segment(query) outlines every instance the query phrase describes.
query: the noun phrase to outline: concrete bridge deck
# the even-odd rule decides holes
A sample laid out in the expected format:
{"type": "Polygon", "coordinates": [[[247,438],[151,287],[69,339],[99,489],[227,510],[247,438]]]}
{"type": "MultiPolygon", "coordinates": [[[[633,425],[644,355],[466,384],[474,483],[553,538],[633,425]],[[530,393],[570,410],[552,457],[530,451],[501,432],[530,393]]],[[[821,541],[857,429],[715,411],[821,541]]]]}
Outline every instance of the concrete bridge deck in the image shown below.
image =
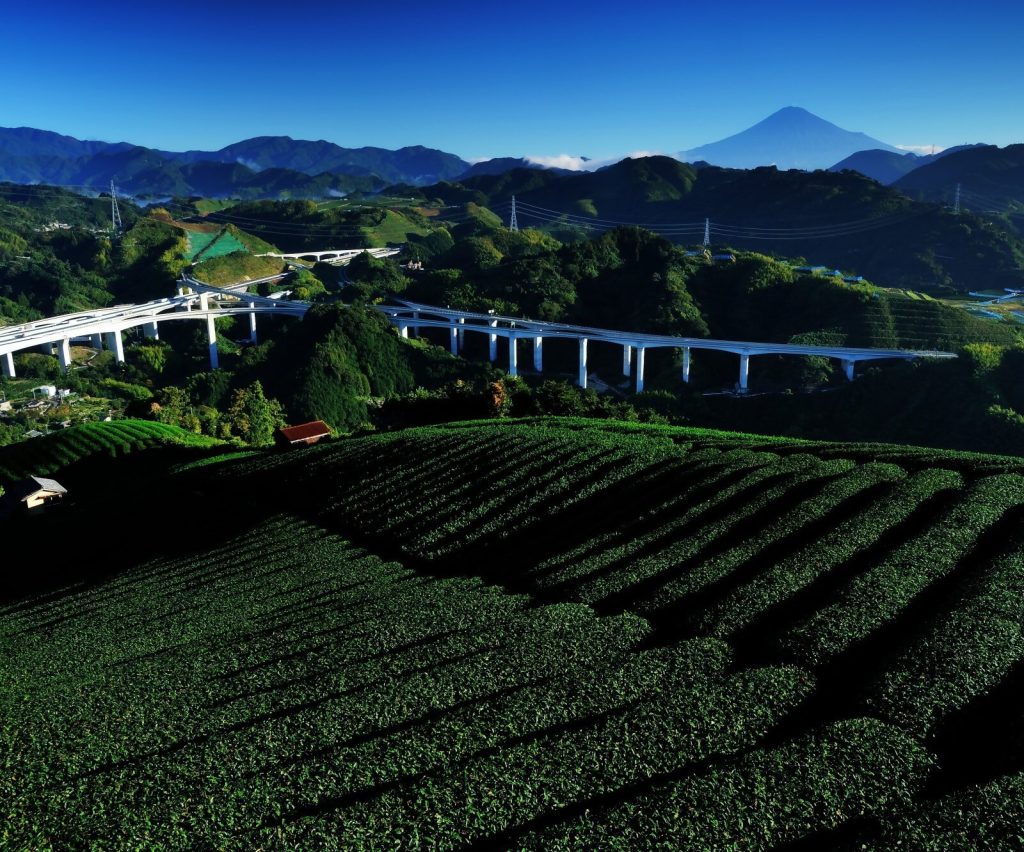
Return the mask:
{"type": "MultiPolygon", "coordinates": [[[[848,379],[853,380],[856,362],[887,359],[912,360],[923,358],[945,359],[958,357],[953,353],[929,350],[878,349],[859,347],[837,347],[680,337],[549,322],[448,308],[398,300],[398,305],[375,305],[405,337],[424,328],[442,328],[448,331],[451,352],[459,355],[467,332],[488,335],[490,360],[497,360],[497,338],[509,340],[509,374],[518,374],[518,340],[527,339],[533,343],[533,368],[540,373],[543,368],[543,346],[545,339],[569,339],[577,341],[579,356],[578,385],[587,387],[587,351],[591,342],[622,347],[623,376],[635,375],[637,393],[644,389],[645,353],[650,348],[675,348],[682,351],[682,381],[689,382],[692,350],[722,351],[739,356],[738,389],[747,390],[750,358],[765,355],[816,356],[839,360],[848,379]]],[[[5,376],[15,376],[14,352],[39,347],[51,353],[55,347],[63,370],[71,366],[70,341],[87,338],[96,349],[105,346],[113,351],[118,362],[124,362],[122,331],[142,326],[147,336],[158,339],[160,322],[188,320],[206,321],[212,370],[219,365],[215,324],[217,316],[248,315],[251,341],[256,342],[256,317],[262,314],[304,316],[310,304],[244,292],[252,284],[281,279],[281,274],[256,281],[239,282],[223,287],[206,284],[186,275],[175,296],[146,303],[91,310],[0,328],[0,368],[5,376]]]]}
{"type": "Polygon", "coordinates": [[[881,349],[861,347],[838,347],[669,336],[541,321],[434,306],[397,299],[398,306],[375,306],[387,315],[405,338],[410,329],[447,328],[451,336],[451,352],[458,354],[466,331],[489,335],[489,354],[492,361],[497,357],[497,340],[500,336],[509,340],[509,373],[516,376],[518,370],[517,339],[532,339],[534,370],[542,371],[544,339],[571,339],[579,341],[578,385],[587,387],[587,348],[591,341],[621,346],[623,350],[623,374],[628,377],[634,372],[631,367],[634,354],[636,358],[636,388],[638,393],[644,389],[645,351],[654,348],[673,348],[682,350],[682,380],[689,383],[692,350],[722,351],[740,356],[738,388],[744,391],[748,389],[749,359],[754,356],[773,355],[815,356],[839,360],[848,379],[853,380],[856,362],[889,359],[905,360],[957,358],[954,353],[932,350],[881,349]]]}

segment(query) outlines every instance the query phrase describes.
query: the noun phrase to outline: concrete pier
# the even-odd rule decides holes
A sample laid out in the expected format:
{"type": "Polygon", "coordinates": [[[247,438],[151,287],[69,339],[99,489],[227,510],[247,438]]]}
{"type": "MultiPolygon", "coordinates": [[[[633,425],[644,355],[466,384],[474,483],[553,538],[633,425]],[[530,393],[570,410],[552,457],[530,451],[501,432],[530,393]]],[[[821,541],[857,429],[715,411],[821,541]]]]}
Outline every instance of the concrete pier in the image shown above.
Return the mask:
{"type": "Polygon", "coordinates": [[[64,373],[68,372],[72,363],[70,349],[70,340],[66,338],[57,343],[58,356],[61,368],[64,373]]]}
{"type": "Polygon", "coordinates": [[[215,370],[219,368],[219,355],[217,343],[217,335],[215,323],[215,319],[212,315],[207,318],[207,330],[210,366],[211,370],[215,370]]]}
{"type": "Polygon", "coordinates": [[[120,364],[125,362],[125,359],[122,336],[120,330],[115,329],[106,333],[106,348],[115,353],[116,362],[120,364]]]}

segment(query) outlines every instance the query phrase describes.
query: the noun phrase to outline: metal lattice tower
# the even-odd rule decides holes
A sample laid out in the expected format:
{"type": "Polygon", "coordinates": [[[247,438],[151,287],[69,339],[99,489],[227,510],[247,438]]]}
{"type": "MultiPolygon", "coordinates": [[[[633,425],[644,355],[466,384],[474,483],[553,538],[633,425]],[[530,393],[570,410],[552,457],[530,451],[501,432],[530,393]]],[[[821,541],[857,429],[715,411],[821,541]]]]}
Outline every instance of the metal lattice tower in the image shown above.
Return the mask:
{"type": "Polygon", "coordinates": [[[513,194],[511,204],[511,213],[509,227],[511,232],[518,232],[519,228],[518,227],[516,211],[516,200],[513,194]]]}
{"type": "Polygon", "coordinates": [[[703,246],[708,247],[711,241],[710,238],[710,222],[709,218],[706,218],[705,221],[703,241],[703,246]]]}
{"type": "Polygon", "coordinates": [[[955,194],[954,209],[954,215],[959,215],[960,211],[961,189],[961,184],[957,182],[955,194]]]}
{"type": "Polygon", "coordinates": [[[115,186],[112,179],[110,183],[111,203],[112,231],[116,234],[120,233],[123,227],[118,205],[115,186]]]}

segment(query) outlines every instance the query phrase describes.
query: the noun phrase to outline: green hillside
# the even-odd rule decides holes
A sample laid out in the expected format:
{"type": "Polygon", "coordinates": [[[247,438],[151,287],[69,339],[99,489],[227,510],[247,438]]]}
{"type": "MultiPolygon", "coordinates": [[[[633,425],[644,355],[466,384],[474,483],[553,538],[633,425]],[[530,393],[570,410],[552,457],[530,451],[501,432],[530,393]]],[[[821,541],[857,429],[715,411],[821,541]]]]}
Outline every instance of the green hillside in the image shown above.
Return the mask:
{"type": "MultiPolygon", "coordinates": [[[[109,194],[105,197],[86,197],[58,186],[38,185],[22,185],[0,181],[0,219],[4,227],[18,230],[38,227],[54,222],[60,222],[77,227],[109,230],[111,223],[111,205],[109,194]]],[[[137,217],[139,211],[132,205],[126,203],[122,211],[122,217],[126,225],[130,225],[137,217]]]]}
{"type": "Polygon", "coordinates": [[[940,205],[915,202],[894,188],[885,187],[857,173],[779,171],[772,167],[744,170],[692,166],[665,156],[626,160],[595,172],[564,174],[534,169],[518,169],[496,176],[484,175],[410,191],[426,201],[439,200],[454,207],[444,213],[456,222],[464,218],[457,206],[473,203],[499,210],[507,222],[511,197],[517,197],[519,226],[544,228],[559,235],[600,233],[620,223],[639,223],[684,244],[700,243],[705,219],[711,220],[713,245],[805,257],[812,263],[852,270],[882,285],[934,290],[945,287],[961,291],[991,286],[1024,286],[1024,243],[1003,225],[967,212],[957,217],[940,205]]]}
{"type": "Polygon", "coordinates": [[[532,229],[515,234],[477,219],[473,235],[462,232],[452,247],[426,260],[428,274],[412,279],[403,296],[420,302],[603,327],[687,336],[789,342],[799,335],[814,335],[839,345],[953,350],[970,342],[986,341],[1011,346],[1018,338],[1013,323],[981,319],[934,299],[913,298],[904,291],[889,291],[865,282],[848,283],[836,276],[800,272],[798,261],[786,261],[757,252],[733,251],[735,262],[715,263],[691,256],[662,236],[640,228],[617,228],[590,239],[562,244],[532,229]]]}
{"type": "MultiPolygon", "coordinates": [[[[82,847],[101,842],[224,848],[451,847],[502,848],[909,848],[1015,848],[1024,815],[1024,763],[1020,719],[1024,464],[1019,459],[868,445],[819,444],[709,431],[538,419],[462,424],[353,438],[306,450],[233,459],[160,479],[138,497],[130,546],[101,568],[134,567],[81,588],[0,608],[0,706],[10,723],[0,728],[6,845],[82,847]],[[218,520],[172,540],[161,536],[170,507],[215,505],[218,520]]],[[[89,504],[64,524],[97,522],[100,507],[89,504]]],[[[58,563],[71,535],[48,554],[58,563]]]]}
{"type": "Polygon", "coordinates": [[[363,228],[363,232],[371,247],[383,247],[389,244],[406,243],[411,235],[423,236],[430,232],[430,228],[423,222],[401,211],[386,208],[383,212],[383,218],[378,222],[372,222],[363,228]]]}
{"type": "Polygon", "coordinates": [[[193,268],[192,273],[198,280],[215,285],[225,285],[245,280],[254,280],[283,272],[287,268],[280,258],[255,256],[244,249],[223,254],[203,255],[193,268]]]}
{"type": "Polygon", "coordinates": [[[121,420],[115,421],[83,424],[31,440],[0,447],[0,483],[21,479],[31,475],[49,476],[71,465],[94,456],[117,457],[156,446],[175,445],[194,447],[209,447],[217,445],[217,441],[190,433],[176,426],[141,420],[121,420]]]}
{"type": "Polygon", "coordinates": [[[895,188],[915,199],[953,204],[959,185],[961,208],[991,219],[993,215],[1005,217],[1004,221],[1019,233],[1024,223],[1021,218],[1024,214],[1024,145],[1018,144],[1004,147],[984,146],[958,151],[940,158],[906,175],[895,184],[895,188]]]}
{"type": "Polygon", "coordinates": [[[421,235],[428,233],[431,227],[427,219],[411,209],[395,209],[370,205],[351,207],[322,206],[310,201],[263,201],[243,202],[222,211],[211,212],[204,219],[209,222],[234,224],[249,233],[273,243],[287,253],[328,248],[377,247],[406,241],[410,234],[421,235]]]}

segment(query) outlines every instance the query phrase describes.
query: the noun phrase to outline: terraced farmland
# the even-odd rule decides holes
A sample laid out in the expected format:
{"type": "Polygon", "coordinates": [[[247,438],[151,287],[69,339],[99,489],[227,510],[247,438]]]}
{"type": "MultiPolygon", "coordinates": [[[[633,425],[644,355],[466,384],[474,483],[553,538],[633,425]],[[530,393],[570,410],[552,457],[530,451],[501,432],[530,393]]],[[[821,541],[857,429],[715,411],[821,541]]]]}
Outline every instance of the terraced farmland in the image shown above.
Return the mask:
{"type": "Polygon", "coordinates": [[[234,848],[427,847],[768,849],[773,848],[1018,848],[1024,816],[1024,740],[1017,694],[1024,683],[1024,462],[1014,458],[795,441],[693,430],[541,419],[454,425],[354,438],[290,453],[237,456],[170,475],[162,487],[166,501],[217,506],[217,527],[179,540],[126,572],[0,610],[1,801],[10,802],[0,845],[81,847],[116,837],[123,845],[234,848]]]}
{"type": "Polygon", "coordinates": [[[31,440],[0,448],[0,484],[33,475],[45,476],[93,456],[116,457],[156,446],[170,445],[206,448],[217,445],[218,441],[190,433],[176,426],[148,421],[127,419],[116,421],[83,424],[31,440]]]}
{"type": "Polygon", "coordinates": [[[1010,326],[972,316],[959,309],[916,294],[898,295],[894,293],[879,294],[867,305],[852,331],[852,338],[867,346],[914,348],[930,348],[954,350],[967,343],[985,340],[1004,345],[1013,345],[1015,338],[1010,326]]]}

